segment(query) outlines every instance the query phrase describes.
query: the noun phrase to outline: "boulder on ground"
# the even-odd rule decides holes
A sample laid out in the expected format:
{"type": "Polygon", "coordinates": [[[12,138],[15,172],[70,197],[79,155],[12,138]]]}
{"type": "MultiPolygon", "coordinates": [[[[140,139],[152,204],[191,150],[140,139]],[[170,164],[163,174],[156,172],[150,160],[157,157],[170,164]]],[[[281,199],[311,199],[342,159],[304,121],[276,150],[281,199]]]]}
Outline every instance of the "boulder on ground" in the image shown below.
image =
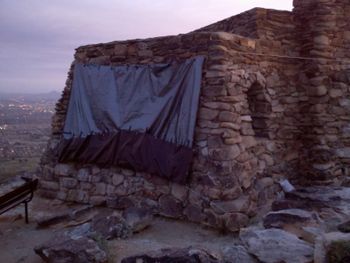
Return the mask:
{"type": "Polygon", "coordinates": [[[123,239],[127,238],[131,236],[132,232],[131,228],[127,225],[126,221],[120,216],[112,214],[106,216],[102,215],[95,216],[92,220],[90,228],[90,233],[91,231],[92,235],[96,235],[107,240],[115,238],[123,238],[123,239]]]}
{"type": "Polygon", "coordinates": [[[138,255],[125,258],[120,262],[124,263],[140,263],[138,262],[147,263],[220,263],[219,259],[214,255],[202,249],[193,248],[189,247],[190,248],[177,249],[173,248],[169,249],[164,249],[157,251],[150,252],[138,255]]]}
{"type": "Polygon", "coordinates": [[[107,263],[108,259],[106,253],[95,240],[85,237],[79,237],[75,239],[67,236],[62,235],[62,236],[54,238],[51,242],[34,248],[35,253],[39,255],[45,262],[50,263],[61,263],[65,262],[84,263],[107,263]]]}
{"type": "Polygon", "coordinates": [[[244,243],[247,248],[248,252],[252,254],[257,257],[261,261],[267,263],[274,263],[278,262],[293,263],[297,262],[302,263],[312,262],[314,250],[312,246],[308,243],[302,240],[298,239],[298,237],[292,234],[280,229],[268,229],[264,230],[246,230],[239,236],[244,243]]]}
{"type": "Polygon", "coordinates": [[[56,213],[49,214],[45,214],[38,216],[37,216],[36,220],[37,224],[37,228],[43,228],[60,223],[64,221],[66,221],[70,219],[70,216],[68,212],[66,211],[59,211],[56,213]]]}
{"type": "Polygon", "coordinates": [[[143,230],[151,225],[153,219],[153,215],[151,211],[148,209],[142,208],[133,207],[126,209],[123,213],[123,217],[127,225],[129,226],[133,233],[142,231],[143,230]]]}
{"type": "Polygon", "coordinates": [[[223,257],[223,262],[226,263],[257,263],[257,262],[251,254],[249,254],[245,247],[244,247],[240,245],[235,245],[224,248],[222,251],[223,257]]]}
{"type": "Polygon", "coordinates": [[[289,224],[297,224],[302,225],[315,222],[315,218],[312,213],[308,211],[300,209],[283,209],[285,210],[281,210],[273,212],[269,212],[264,218],[263,224],[265,228],[283,228],[284,225],[289,224]]]}
{"type": "Polygon", "coordinates": [[[56,209],[52,211],[48,212],[46,211],[35,215],[35,219],[37,223],[37,228],[44,228],[52,226],[60,223],[73,221],[76,220],[89,220],[89,219],[93,214],[92,215],[93,209],[93,207],[89,205],[78,205],[80,206],[76,206],[73,208],[68,208],[65,206],[59,207],[61,206],[55,207],[56,209]]]}

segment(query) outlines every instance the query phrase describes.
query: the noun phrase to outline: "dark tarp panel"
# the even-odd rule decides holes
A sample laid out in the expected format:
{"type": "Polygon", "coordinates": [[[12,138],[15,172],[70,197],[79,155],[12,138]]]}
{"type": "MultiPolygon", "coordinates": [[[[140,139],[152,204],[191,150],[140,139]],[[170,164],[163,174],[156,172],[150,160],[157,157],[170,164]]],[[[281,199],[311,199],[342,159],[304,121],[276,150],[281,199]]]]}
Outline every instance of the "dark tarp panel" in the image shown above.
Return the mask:
{"type": "Polygon", "coordinates": [[[192,147],[200,89],[204,57],[200,56],[188,59],[181,63],[112,66],[103,66],[75,64],[74,68],[73,83],[64,129],[64,137],[58,148],[59,160],[63,162],[74,161],[85,163],[93,163],[107,166],[119,164],[126,165],[138,171],[143,171],[162,176],[177,182],[185,182],[192,158],[192,147]]]}

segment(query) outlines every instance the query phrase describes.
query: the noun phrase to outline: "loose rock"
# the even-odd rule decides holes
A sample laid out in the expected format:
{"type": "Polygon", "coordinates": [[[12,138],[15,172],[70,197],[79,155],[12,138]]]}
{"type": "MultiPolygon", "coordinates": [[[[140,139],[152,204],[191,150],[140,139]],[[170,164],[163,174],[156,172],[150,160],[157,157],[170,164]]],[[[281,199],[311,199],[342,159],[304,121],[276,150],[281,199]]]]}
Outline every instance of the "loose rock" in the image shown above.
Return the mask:
{"type": "Polygon", "coordinates": [[[169,249],[163,249],[159,251],[155,251],[126,258],[125,257],[120,263],[140,263],[138,262],[147,263],[216,263],[220,262],[218,258],[210,253],[202,249],[193,248],[189,247],[191,248],[177,249],[173,248],[169,249]]]}
{"type": "Polygon", "coordinates": [[[35,253],[39,255],[45,262],[50,263],[75,262],[73,263],[107,263],[107,255],[105,251],[101,249],[97,242],[92,239],[85,237],[81,237],[74,239],[68,237],[60,236],[62,237],[57,237],[48,243],[34,248],[35,253]]]}
{"type": "Polygon", "coordinates": [[[139,232],[150,226],[153,218],[153,216],[150,210],[143,208],[139,208],[134,207],[126,209],[123,213],[123,217],[126,222],[127,225],[131,228],[132,232],[139,232]]]}
{"type": "Polygon", "coordinates": [[[122,238],[124,239],[128,237],[132,234],[132,231],[130,227],[127,223],[122,217],[115,215],[109,215],[106,217],[102,215],[101,216],[97,216],[92,220],[91,225],[91,232],[105,239],[122,238]]]}
{"type": "Polygon", "coordinates": [[[240,237],[245,244],[249,253],[253,254],[256,257],[263,262],[270,263],[282,262],[289,263],[301,262],[300,263],[312,262],[313,256],[314,251],[312,246],[308,243],[299,239],[294,235],[282,230],[278,229],[269,229],[265,230],[248,230],[240,235],[240,237]]]}
{"type": "Polygon", "coordinates": [[[236,246],[235,246],[224,248],[222,252],[223,256],[223,261],[226,263],[255,263],[257,262],[252,255],[249,254],[245,247],[238,245],[236,246]]]}
{"type": "Polygon", "coordinates": [[[315,220],[314,219],[312,213],[309,212],[304,210],[298,209],[287,209],[278,211],[274,212],[270,212],[265,216],[263,224],[265,228],[281,228],[286,224],[297,224],[295,223],[302,224],[310,223],[315,220]]]}

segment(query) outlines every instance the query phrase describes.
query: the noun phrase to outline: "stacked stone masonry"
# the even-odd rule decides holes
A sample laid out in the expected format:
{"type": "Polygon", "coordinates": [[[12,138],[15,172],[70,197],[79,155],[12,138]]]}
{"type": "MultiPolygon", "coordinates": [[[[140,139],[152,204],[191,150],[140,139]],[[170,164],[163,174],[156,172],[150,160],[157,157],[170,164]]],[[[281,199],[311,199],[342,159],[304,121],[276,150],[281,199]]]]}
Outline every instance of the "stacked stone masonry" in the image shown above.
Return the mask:
{"type": "Polygon", "coordinates": [[[149,207],[155,214],[199,223],[235,231],[248,224],[250,219],[268,207],[280,189],[276,183],[282,178],[288,178],[294,182],[312,184],[337,182],[349,175],[350,157],[350,19],[350,2],[346,0],[295,0],[293,12],[270,10],[258,8],[187,34],[141,40],[120,41],[102,44],[84,46],[78,48],[61,98],[57,104],[52,123],[52,135],[45,154],[42,159],[40,189],[41,195],[66,201],[108,206],[119,209],[135,206],[149,207]],[[190,173],[189,185],[179,185],[155,176],[116,167],[105,169],[92,165],[58,163],[54,149],[61,137],[72,83],[74,62],[108,65],[140,64],[159,63],[189,58],[200,54],[206,58],[203,70],[201,95],[196,127],[194,149],[195,155],[190,173]]]}

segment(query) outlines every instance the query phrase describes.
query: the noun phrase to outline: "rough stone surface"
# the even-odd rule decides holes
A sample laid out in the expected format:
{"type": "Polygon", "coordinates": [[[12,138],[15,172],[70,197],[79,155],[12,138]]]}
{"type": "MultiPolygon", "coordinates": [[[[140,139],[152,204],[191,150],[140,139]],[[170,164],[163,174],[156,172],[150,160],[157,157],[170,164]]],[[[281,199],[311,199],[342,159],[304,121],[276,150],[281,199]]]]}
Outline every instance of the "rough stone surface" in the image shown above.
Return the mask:
{"type": "Polygon", "coordinates": [[[169,195],[167,196],[165,195],[161,197],[159,201],[160,207],[160,213],[165,216],[169,217],[178,218],[182,213],[182,207],[181,203],[176,200],[176,199],[169,195]]]}
{"type": "Polygon", "coordinates": [[[132,229],[122,217],[115,215],[99,215],[94,218],[93,219],[91,223],[90,229],[89,231],[96,234],[101,237],[108,240],[108,239],[119,238],[124,238],[124,239],[128,237],[132,234],[132,229]]]}
{"type": "Polygon", "coordinates": [[[41,215],[37,216],[36,222],[37,220],[37,227],[40,228],[48,227],[48,226],[56,224],[65,220],[70,219],[70,214],[65,211],[63,212],[58,212],[54,214],[39,216],[41,215]]]}
{"type": "Polygon", "coordinates": [[[150,210],[143,208],[130,207],[123,212],[123,217],[126,223],[131,229],[134,232],[139,232],[150,226],[152,222],[153,216],[150,210]]]}
{"type": "Polygon", "coordinates": [[[226,213],[222,218],[225,230],[227,231],[236,232],[243,228],[247,226],[249,222],[249,218],[246,214],[242,213],[226,213]]]}
{"type": "Polygon", "coordinates": [[[145,254],[138,255],[126,258],[122,260],[122,263],[133,263],[146,262],[169,263],[213,263],[220,262],[215,256],[202,249],[195,248],[191,248],[177,249],[173,248],[171,249],[163,249],[159,251],[150,252],[145,254]]]}
{"type": "Polygon", "coordinates": [[[313,258],[314,250],[312,246],[308,243],[299,239],[294,235],[282,230],[278,229],[269,229],[265,230],[249,230],[241,234],[240,237],[246,246],[249,253],[253,254],[256,257],[263,262],[269,263],[284,262],[288,263],[301,262],[312,262],[313,258]]]}
{"type": "Polygon", "coordinates": [[[222,252],[223,256],[223,262],[228,263],[257,263],[257,260],[251,255],[248,252],[244,246],[237,245],[237,246],[228,247],[224,248],[222,252]]]}
{"type": "Polygon", "coordinates": [[[204,221],[205,217],[202,213],[202,212],[200,207],[195,205],[188,205],[184,210],[184,214],[190,221],[199,223],[204,221]]]}
{"type": "Polygon", "coordinates": [[[96,241],[92,239],[85,237],[78,237],[74,238],[61,236],[62,237],[57,237],[46,244],[41,245],[34,248],[35,253],[39,255],[45,262],[52,263],[68,262],[85,263],[107,263],[108,261],[106,252],[100,248],[96,241]]]}
{"type": "Polygon", "coordinates": [[[128,197],[120,196],[122,197],[118,197],[112,198],[112,197],[107,199],[107,206],[111,208],[121,209],[125,209],[129,207],[134,207],[135,205],[132,199],[128,197]]]}
{"type": "Polygon", "coordinates": [[[271,212],[267,214],[264,218],[264,220],[263,224],[265,228],[281,228],[286,224],[295,224],[297,223],[301,225],[304,224],[310,223],[314,220],[314,216],[309,212],[304,210],[298,209],[286,209],[284,210],[280,210],[275,212],[271,212]]]}
{"type": "Polygon", "coordinates": [[[211,204],[211,206],[215,212],[219,214],[237,212],[243,212],[247,210],[249,206],[249,198],[243,196],[233,201],[213,201],[211,204]]]}

